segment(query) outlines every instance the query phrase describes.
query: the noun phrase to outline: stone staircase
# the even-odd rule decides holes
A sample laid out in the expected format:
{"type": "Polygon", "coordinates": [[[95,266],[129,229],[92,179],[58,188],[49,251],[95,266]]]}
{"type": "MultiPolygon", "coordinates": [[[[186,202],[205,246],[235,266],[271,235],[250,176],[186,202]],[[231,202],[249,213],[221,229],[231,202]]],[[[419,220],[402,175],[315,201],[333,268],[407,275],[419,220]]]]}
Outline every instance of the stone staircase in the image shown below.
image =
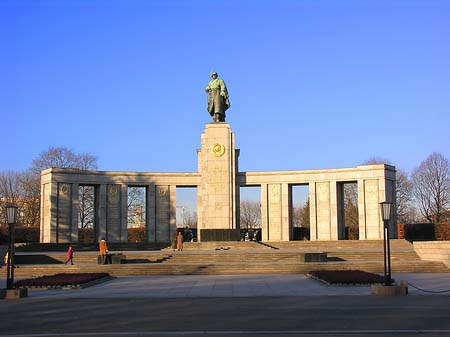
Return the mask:
{"type": "Polygon", "coordinates": [[[413,246],[415,251],[419,255],[422,260],[435,261],[440,261],[444,263],[448,267],[450,267],[450,241],[425,241],[421,242],[414,242],[413,246]]]}
{"type": "MultiPolygon", "coordinates": [[[[15,271],[16,278],[46,275],[67,272],[107,272],[114,276],[163,275],[170,275],[193,274],[197,275],[240,274],[283,274],[306,273],[312,270],[324,269],[329,270],[345,270],[356,269],[383,274],[384,267],[383,260],[383,241],[346,241],[318,242],[300,241],[298,242],[270,242],[263,244],[252,242],[217,242],[185,243],[183,252],[176,252],[169,248],[156,251],[121,251],[126,255],[127,263],[111,265],[97,265],[97,251],[81,252],[75,252],[73,266],[63,264],[67,255],[63,252],[53,252],[19,253],[18,260],[26,261],[31,255],[35,261],[43,256],[45,261],[52,261],[52,264],[19,264],[15,271]],[[328,262],[304,262],[302,257],[305,252],[328,252],[328,262]]],[[[450,271],[446,265],[441,262],[421,260],[409,242],[402,240],[391,240],[391,265],[393,273],[414,272],[446,273],[450,271]]],[[[0,270],[0,276],[6,276],[6,270],[3,266],[0,270]]],[[[110,253],[120,253],[116,251],[110,253]]]]}

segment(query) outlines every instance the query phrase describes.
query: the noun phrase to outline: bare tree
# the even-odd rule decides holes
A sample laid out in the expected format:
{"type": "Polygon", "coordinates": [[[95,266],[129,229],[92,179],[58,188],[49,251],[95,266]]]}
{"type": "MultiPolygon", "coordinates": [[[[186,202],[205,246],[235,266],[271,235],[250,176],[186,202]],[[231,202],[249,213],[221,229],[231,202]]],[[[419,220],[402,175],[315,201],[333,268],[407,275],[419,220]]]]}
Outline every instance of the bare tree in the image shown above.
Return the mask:
{"type": "MultiPolygon", "coordinates": [[[[39,190],[36,190],[32,175],[29,171],[21,172],[8,171],[0,173],[0,206],[3,206],[7,203],[11,203],[19,206],[18,221],[19,224],[29,226],[33,226],[39,222],[39,215],[40,201],[39,190]]],[[[0,211],[2,214],[2,223],[7,219],[4,216],[4,210],[3,207],[0,211]]]]}
{"type": "Polygon", "coordinates": [[[19,179],[21,194],[21,210],[22,224],[29,226],[36,226],[39,224],[40,210],[40,184],[37,184],[34,175],[31,170],[27,170],[19,175],[19,179]]]}
{"type": "Polygon", "coordinates": [[[259,202],[255,201],[247,200],[243,200],[240,204],[240,222],[241,228],[261,228],[261,207],[259,202]]]}
{"type": "Polygon", "coordinates": [[[433,153],[416,168],[412,174],[413,192],[421,213],[428,221],[436,224],[444,220],[445,213],[448,212],[450,205],[450,161],[442,155],[437,153],[433,153]]]}
{"type": "Polygon", "coordinates": [[[95,186],[80,186],[78,192],[79,198],[78,221],[78,228],[93,228],[95,221],[95,186]]]}
{"type": "Polygon", "coordinates": [[[345,225],[351,227],[358,226],[359,222],[358,209],[358,200],[357,183],[345,183],[343,187],[344,191],[344,215],[345,225]]]}
{"type": "Polygon", "coordinates": [[[20,206],[18,201],[21,201],[21,195],[22,193],[20,183],[20,174],[17,172],[11,171],[8,171],[0,173],[0,206],[2,206],[0,209],[1,215],[1,224],[5,224],[7,219],[6,218],[6,214],[3,207],[5,204],[10,203],[20,206]]]}
{"type": "Polygon", "coordinates": [[[309,197],[308,200],[302,205],[299,204],[293,207],[293,213],[292,217],[293,227],[298,227],[309,228],[310,226],[310,208],[309,197]]]}
{"type": "Polygon", "coordinates": [[[49,149],[41,153],[37,158],[33,160],[32,165],[32,171],[36,174],[40,175],[40,171],[50,168],[74,168],[82,170],[93,170],[97,169],[97,157],[91,154],[87,153],[78,154],[71,150],[65,147],[50,147],[49,149]]]}
{"type": "Polygon", "coordinates": [[[182,211],[182,222],[184,227],[195,228],[197,227],[197,212],[195,211],[192,212],[187,209],[185,209],[183,213],[182,211]]]}
{"type": "Polygon", "coordinates": [[[33,164],[31,168],[24,172],[14,172],[10,171],[4,172],[0,172],[0,203],[10,202],[19,206],[19,223],[29,226],[38,225],[40,216],[40,174],[42,170],[52,167],[59,168],[76,168],[85,170],[97,168],[97,158],[89,154],[77,154],[70,150],[64,147],[51,147],[46,151],[42,152],[37,158],[33,160],[33,164]]]}
{"type": "Polygon", "coordinates": [[[413,196],[412,192],[413,188],[412,182],[409,178],[407,173],[401,169],[397,169],[396,178],[396,201],[397,221],[400,223],[411,223],[415,222],[415,213],[417,213],[417,209],[413,205],[412,200],[413,196]]]}
{"type": "Polygon", "coordinates": [[[128,190],[128,213],[127,211],[128,217],[128,227],[140,227],[145,220],[145,187],[129,187],[128,190]]]}

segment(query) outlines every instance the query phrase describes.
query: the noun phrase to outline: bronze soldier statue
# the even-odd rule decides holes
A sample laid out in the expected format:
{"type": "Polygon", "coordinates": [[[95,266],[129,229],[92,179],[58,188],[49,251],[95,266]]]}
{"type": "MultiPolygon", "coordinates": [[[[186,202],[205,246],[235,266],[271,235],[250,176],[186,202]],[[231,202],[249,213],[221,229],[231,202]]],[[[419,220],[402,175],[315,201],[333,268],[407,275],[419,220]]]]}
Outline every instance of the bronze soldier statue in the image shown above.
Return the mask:
{"type": "Polygon", "coordinates": [[[208,84],[205,90],[208,94],[208,106],[207,110],[213,119],[214,122],[225,122],[225,112],[230,106],[229,98],[227,89],[224,81],[218,78],[217,72],[211,72],[211,80],[208,84]]]}

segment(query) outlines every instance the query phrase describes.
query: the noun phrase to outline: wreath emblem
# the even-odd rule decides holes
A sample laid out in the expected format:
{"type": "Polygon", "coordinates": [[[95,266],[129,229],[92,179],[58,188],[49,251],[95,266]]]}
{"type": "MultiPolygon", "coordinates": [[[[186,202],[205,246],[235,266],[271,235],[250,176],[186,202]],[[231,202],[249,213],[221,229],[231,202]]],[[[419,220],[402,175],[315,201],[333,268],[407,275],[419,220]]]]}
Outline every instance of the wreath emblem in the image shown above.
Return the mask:
{"type": "Polygon", "coordinates": [[[116,196],[118,193],[118,187],[116,186],[110,186],[110,195],[112,196],[116,196]]]}
{"type": "Polygon", "coordinates": [[[225,152],[225,148],[223,144],[219,143],[217,143],[213,145],[212,150],[213,154],[217,157],[221,157],[224,153],[225,152]]]}
{"type": "Polygon", "coordinates": [[[61,192],[63,195],[67,195],[69,191],[69,189],[68,185],[65,184],[61,186],[61,192]]]}

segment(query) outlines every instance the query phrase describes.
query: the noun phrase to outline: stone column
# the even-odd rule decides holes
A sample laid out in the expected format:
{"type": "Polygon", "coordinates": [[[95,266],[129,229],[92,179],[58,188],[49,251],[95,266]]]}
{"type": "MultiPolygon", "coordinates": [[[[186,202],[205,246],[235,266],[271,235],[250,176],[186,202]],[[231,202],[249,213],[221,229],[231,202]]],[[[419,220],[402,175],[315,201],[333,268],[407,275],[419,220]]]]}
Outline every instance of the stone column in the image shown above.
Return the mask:
{"type": "Polygon", "coordinates": [[[268,202],[269,232],[270,240],[275,241],[280,241],[283,239],[282,220],[282,191],[281,184],[268,184],[268,202]]]}
{"type": "Polygon", "coordinates": [[[364,194],[357,198],[363,198],[363,202],[359,201],[359,204],[363,203],[364,205],[365,222],[366,236],[365,238],[369,240],[379,239],[383,239],[383,226],[380,212],[380,208],[379,204],[381,194],[384,199],[384,187],[382,193],[380,190],[380,183],[379,179],[368,179],[364,181],[364,194]]]}
{"type": "Polygon", "coordinates": [[[122,192],[121,185],[117,184],[109,184],[107,187],[107,193],[106,226],[106,240],[110,242],[121,242],[121,236],[122,214],[122,192]]]}
{"type": "Polygon", "coordinates": [[[122,183],[121,188],[121,216],[120,229],[120,233],[119,242],[128,242],[128,185],[122,183]]]}
{"type": "Polygon", "coordinates": [[[236,176],[237,172],[236,153],[234,141],[234,136],[228,123],[211,123],[206,125],[205,130],[201,137],[202,148],[198,151],[199,161],[199,172],[201,175],[201,184],[199,187],[200,205],[199,209],[201,222],[198,225],[199,230],[204,229],[231,229],[236,228],[236,220],[234,211],[236,208],[236,176]]]}
{"type": "MultiPolygon", "coordinates": [[[[338,220],[338,213],[337,190],[337,182],[335,181],[330,181],[330,192],[329,197],[330,203],[329,201],[330,215],[330,240],[336,240],[341,239],[339,235],[338,220]]],[[[344,233],[343,233],[345,237],[345,229],[343,229],[344,233]]]]}
{"type": "Polygon", "coordinates": [[[58,183],[57,200],[57,211],[56,234],[56,243],[63,243],[70,242],[71,237],[72,225],[72,185],[68,183],[58,183]]]}
{"type": "Polygon", "coordinates": [[[262,241],[270,241],[269,228],[268,205],[268,185],[266,184],[261,184],[261,220],[262,238],[261,236],[262,241]]]}
{"type": "Polygon", "coordinates": [[[331,231],[331,220],[330,187],[330,182],[317,182],[316,185],[316,203],[317,231],[316,236],[317,240],[330,240],[332,236],[331,231]]]}
{"type": "Polygon", "coordinates": [[[156,242],[170,242],[171,239],[170,234],[170,195],[169,186],[156,186],[156,242]]]}
{"type": "Polygon", "coordinates": [[[71,225],[70,242],[78,242],[78,222],[79,200],[79,184],[77,183],[73,183],[71,189],[72,193],[71,197],[72,201],[72,216],[71,225]]]}
{"type": "Polygon", "coordinates": [[[95,202],[96,206],[95,219],[95,231],[96,239],[95,237],[96,242],[99,242],[101,238],[107,238],[107,184],[102,184],[95,187],[95,198],[96,198],[95,202]]]}
{"type": "Polygon", "coordinates": [[[317,202],[316,194],[317,196],[316,189],[316,183],[312,182],[309,182],[309,190],[310,212],[310,240],[313,241],[319,240],[317,238],[317,202]]]}
{"type": "Polygon", "coordinates": [[[365,200],[365,184],[363,179],[359,179],[357,182],[358,194],[358,213],[359,235],[359,240],[366,240],[367,238],[367,226],[366,221],[365,200]]]}
{"type": "Polygon", "coordinates": [[[49,182],[41,184],[41,190],[40,223],[40,242],[45,243],[56,242],[56,234],[57,212],[57,183],[49,182]]]}
{"type": "Polygon", "coordinates": [[[287,183],[283,183],[282,185],[281,183],[281,226],[282,224],[281,233],[281,238],[279,238],[283,241],[289,241],[291,236],[290,233],[290,199],[289,186],[287,183]]]}
{"type": "Polygon", "coordinates": [[[146,234],[146,238],[148,243],[156,242],[156,189],[154,185],[149,185],[151,186],[147,186],[146,193],[146,229],[147,227],[146,234]]]}
{"type": "Polygon", "coordinates": [[[169,188],[169,198],[170,202],[169,209],[169,227],[170,239],[174,236],[177,229],[176,224],[176,185],[170,185],[169,188]]]}

